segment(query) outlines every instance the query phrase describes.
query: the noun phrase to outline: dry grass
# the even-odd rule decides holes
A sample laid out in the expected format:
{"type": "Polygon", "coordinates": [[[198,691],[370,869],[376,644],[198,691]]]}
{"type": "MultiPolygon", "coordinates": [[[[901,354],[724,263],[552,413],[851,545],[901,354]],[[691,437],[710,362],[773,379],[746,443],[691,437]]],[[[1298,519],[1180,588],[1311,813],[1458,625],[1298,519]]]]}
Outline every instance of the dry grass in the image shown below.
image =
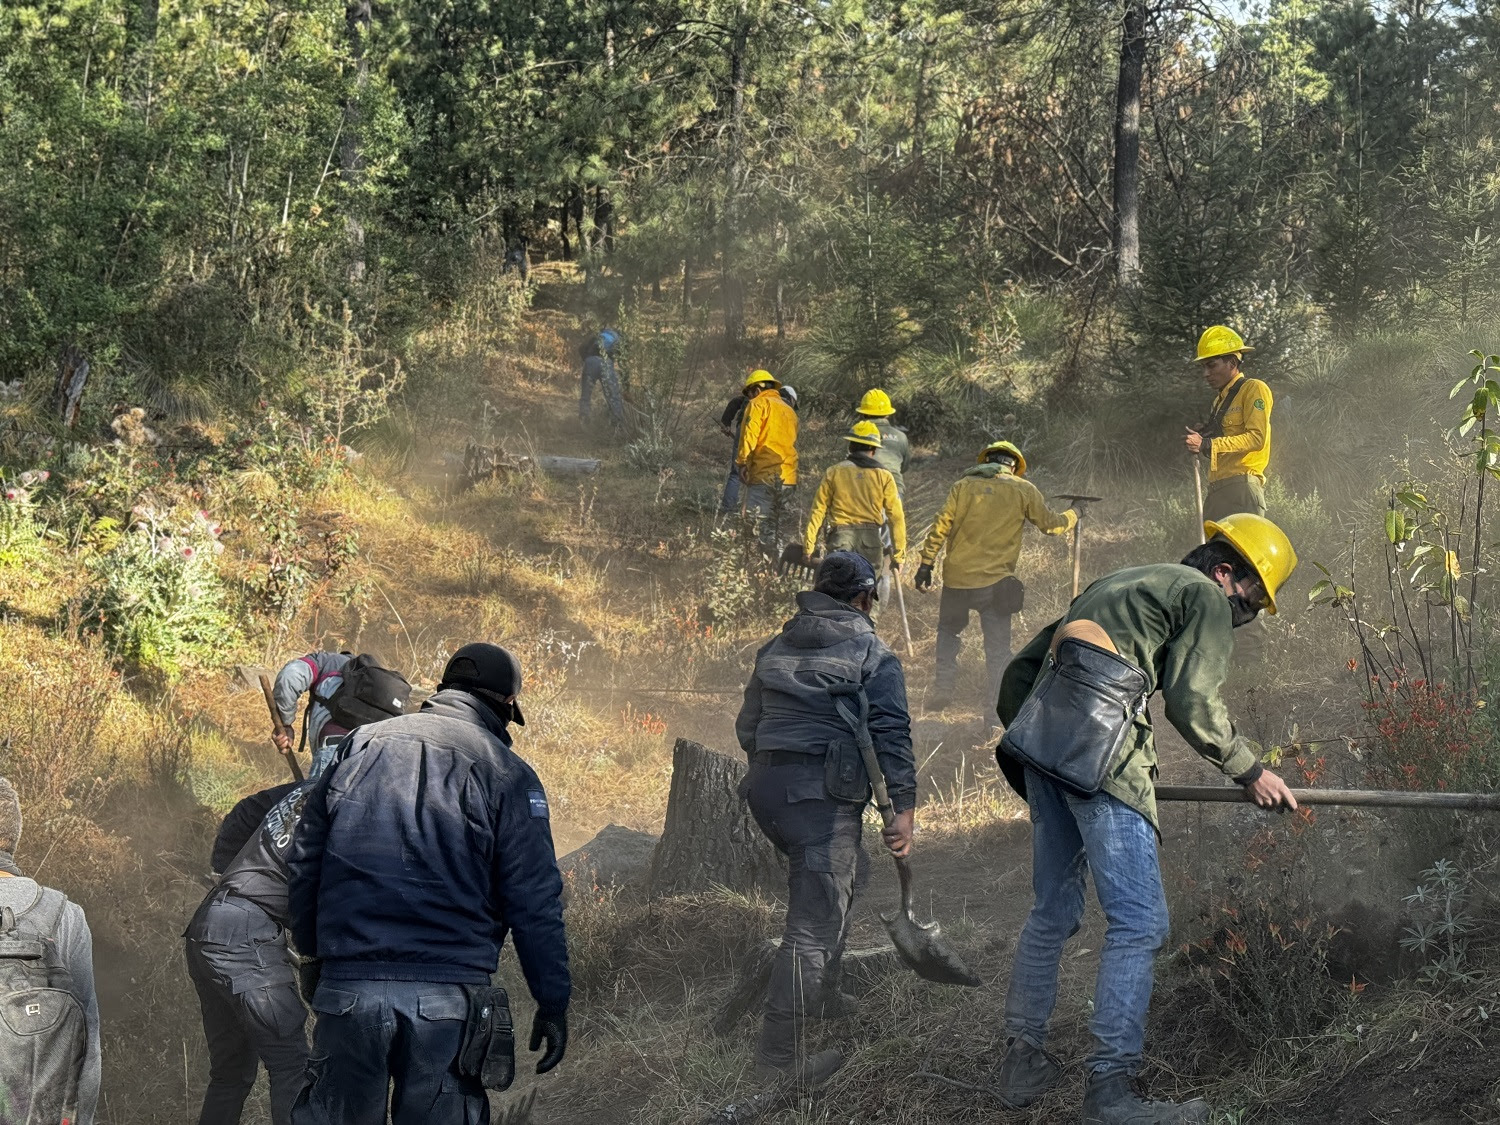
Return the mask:
{"type": "MultiPolygon", "coordinates": [[[[749,617],[710,624],[702,612],[714,560],[710,531],[729,444],[713,425],[743,366],[697,340],[685,350],[696,376],[680,384],[670,477],[629,468],[622,436],[576,424],[577,289],[561,269],[513,331],[505,326],[504,291],[477,284],[453,322],[421,341],[413,412],[359,470],[305,501],[306,510],[337,514],[358,533],[362,554],[282,632],[265,637],[256,656],[270,665],[324,643],[378,651],[429,688],[455,646],[479,638],[516,647],[527,669],[526,724],[516,743],[549,787],[562,851],[611,822],[656,831],[665,808],[672,738],[683,735],[730,752],[738,689],[754,650],[791,608],[774,590],[749,617]],[[583,481],[519,475],[446,497],[435,462],[479,430],[482,401],[499,411],[510,452],[604,457],[604,471],[583,481]]],[[[258,695],[219,675],[191,677],[167,701],[137,698],[98,649],[52,633],[81,577],[75,559],[53,552],[37,567],[0,569],[0,745],[31,818],[21,860],[83,902],[94,924],[105,991],[107,1122],[122,1125],[188,1117],[203,1083],[203,1045],[176,938],[195,902],[215,816],[240,796],[281,778],[258,695]]],[[[819,1030],[853,1056],[827,1098],[782,1114],[776,1123],[968,1121],[1000,1110],[984,1093],[916,1075],[925,1068],[979,1086],[992,1067],[1010,940],[1025,904],[1024,809],[1000,780],[989,753],[994,739],[978,705],[961,723],[919,719],[921,858],[935,912],[989,983],[975,992],[926,987],[902,975],[878,982],[856,1022],[819,1030]]],[[[646,904],[619,895],[576,892],[568,916],[579,976],[578,1042],[562,1074],[527,1083],[502,1101],[520,1121],[525,1097],[540,1092],[532,1120],[660,1125],[692,1120],[748,1089],[749,1049],[705,1031],[744,951],[776,928],[776,906],[722,895],[646,904]]],[[[1381,478],[1396,477],[1441,447],[1438,424],[1463,350],[1378,344],[1288,377],[1278,388],[1278,470],[1271,501],[1307,561],[1340,558],[1352,527],[1373,527],[1381,478]]],[[[1087,490],[1107,496],[1084,524],[1084,580],[1124,565],[1179,558],[1194,541],[1191,478],[1174,454],[1180,414],[1196,403],[1177,385],[1137,410],[1080,418],[1030,411],[1024,422],[1033,480],[1048,493],[1087,490]]],[[[1315,575],[1305,565],[1282,599],[1291,610],[1272,623],[1256,696],[1235,698],[1250,733],[1268,744],[1360,731],[1347,638],[1334,620],[1301,609],[1315,575]]],[[[1465,1001],[1449,1011],[1414,993],[1396,993],[1362,1031],[1337,1027],[1307,1046],[1296,1069],[1333,1089],[1382,1063],[1392,1071],[1412,1030],[1442,1043],[1488,1042],[1488,1023],[1465,1001]]],[[[1015,622],[1016,647],[1067,607],[1068,542],[1028,533],[1021,563],[1028,605],[1015,622]]],[[[966,401],[960,435],[908,474],[912,552],[969,458],[979,407],[966,401]]],[[[1279,1120],[1261,1107],[1288,1098],[1287,1079],[1258,1054],[1208,1090],[1239,1122],[1279,1120]]],[[[1084,1055],[1091,962],[1069,963],[1056,1043],[1071,1060],[1084,1055]]],[[[917,653],[905,662],[913,701],[929,684],[938,597],[906,589],[917,653]]],[[[804,415],[802,506],[822,469],[839,457],[843,419],[804,415]]],[[[1167,1044],[1156,1057],[1157,1088],[1184,1093],[1207,1084],[1186,1048],[1167,1044]]],[[[1026,1118],[1035,1124],[1076,1119],[1077,1067],[1065,1089],[1026,1118]]],[[[979,699],[983,660],[977,621],[965,636],[961,689],[979,699]]],[[[1353,779],[1363,767],[1337,747],[1329,771],[1353,779]]],[[[888,606],[879,627],[894,641],[899,619],[888,606]]],[[[509,954],[504,968],[516,996],[524,992],[509,954]]],[[[661,305],[663,323],[696,332],[661,305]]],[[[1334,1120],[1310,1109],[1285,1120],[1334,1120]]],[[[879,935],[867,915],[861,940],[879,935]]]]}

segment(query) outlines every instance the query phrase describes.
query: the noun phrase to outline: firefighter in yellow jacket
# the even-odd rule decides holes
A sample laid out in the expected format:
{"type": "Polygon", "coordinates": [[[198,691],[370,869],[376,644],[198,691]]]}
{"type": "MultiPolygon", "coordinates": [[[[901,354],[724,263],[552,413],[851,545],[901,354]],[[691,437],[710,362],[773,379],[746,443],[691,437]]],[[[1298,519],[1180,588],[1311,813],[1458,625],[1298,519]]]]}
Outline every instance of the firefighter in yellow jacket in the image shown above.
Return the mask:
{"type": "Polygon", "coordinates": [[[1217,393],[1209,420],[1197,427],[1188,429],[1184,442],[1190,453],[1208,458],[1208,483],[1204,498],[1204,519],[1214,521],[1241,512],[1264,517],[1266,509],[1264,492],[1265,474],[1270,460],[1272,393],[1265,383],[1240,372],[1243,355],[1253,351],[1236,332],[1226,326],[1214,326],[1205,331],[1198,342],[1197,357],[1207,384],[1217,393]]]}
{"type": "Polygon", "coordinates": [[[989,706],[993,705],[1002,673],[1010,657],[1011,617],[1023,607],[1024,586],[1015,575],[1024,527],[1028,521],[1047,534],[1061,535],[1071,530],[1078,520],[1072,508],[1056,514],[1047,507],[1041,491],[1024,478],[1027,466],[1020,449],[1009,441],[996,441],[982,449],[975,464],[952,488],[922,549],[914,584],[918,590],[931,588],[933,565],[946,541],[947,548],[937,629],[935,684],[927,709],[940,710],[952,703],[961,635],[972,612],[979,612],[984,639],[989,706]]]}
{"type": "Polygon", "coordinates": [[[796,446],[798,431],[798,415],[779,393],[782,384],[764,369],[753,371],[746,384],[745,393],[749,401],[743,413],[736,455],[736,467],[744,484],[747,509],[754,514],[759,525],[759,537],[762,547],[774,555],[782,517],[789,500],[789,492],[797,484],[798,458],[796,446]]]}
{"type": "Polygon", "coordinates": [[[904,560],[907,543],[904,511],[892,473],[878,464],[872,454],[881,448],[882,436],[875,422],[859,421],[846,436],[849,456],[826,471],[816,493],[803,537],[804,558],[814,555],[818,534],[826,520],[828,524],[827,543],[828,551],[854,551],[870,561],[878,576],[884,569],[885,550],[880,529],[888,522],[892,541],[892,565],[898,568],[904,560]]]}

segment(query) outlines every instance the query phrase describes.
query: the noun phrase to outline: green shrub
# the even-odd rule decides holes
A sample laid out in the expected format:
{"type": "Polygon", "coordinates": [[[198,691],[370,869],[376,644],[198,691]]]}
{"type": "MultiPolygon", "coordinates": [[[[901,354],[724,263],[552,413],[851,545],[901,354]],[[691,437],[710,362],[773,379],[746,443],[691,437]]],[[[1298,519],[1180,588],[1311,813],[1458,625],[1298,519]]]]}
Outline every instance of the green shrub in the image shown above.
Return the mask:
{"type": "Polygon", "coordinates": [[[34,505],[28,498],[19,498],[13,499],[0,499],[0,568],[25,565],[34,561],[42,552],[41,540],[45,529],[36,516],[34,505]]]}
{"type": "Polygon", "coordinates": [[[238,640],[236,630],[223,605],[223,588],[215,567],[217,538],[201,518],[187,532],[177,535],[161,534],[158,527],[137,526],[111,550],[89,561],[91,579],[81,607],[82,629],[99,633],[116,656],[140,670],[172,682],[190,665],[215,663],[238,640]]]}

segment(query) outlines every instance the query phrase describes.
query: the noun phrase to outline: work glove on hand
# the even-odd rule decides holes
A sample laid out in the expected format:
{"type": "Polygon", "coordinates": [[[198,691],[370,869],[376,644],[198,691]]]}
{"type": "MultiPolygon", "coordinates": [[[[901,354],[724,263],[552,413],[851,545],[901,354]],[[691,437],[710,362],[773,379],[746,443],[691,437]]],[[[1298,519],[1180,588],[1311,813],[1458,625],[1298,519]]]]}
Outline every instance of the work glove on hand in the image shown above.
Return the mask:
{"type": "Polygon", "coordinates": [[[565,1054],[568,1038],[566,1012],[551,1014],[538,1011],[533,1022],[529,1049],[534,1052],[538,1050],[545,1038],[548,1049],[536,1065],[536,1074],[547,1073],[561,1062],[565,1054]]]}
{"type": "Polygon", "coordinates": [[[311,1004],[319,983],[323,966],[321,959],[309,958],[304,958],[297,964],[298,990],[300,995],[305,1003],[311,1004]]]}
{"type": "Polygon", "coordinates": [[[923,590],[930,589],[932,582],[932,565],[924,563],[918,567],[914,579],[914,587],[918,590],[923,590]]]}

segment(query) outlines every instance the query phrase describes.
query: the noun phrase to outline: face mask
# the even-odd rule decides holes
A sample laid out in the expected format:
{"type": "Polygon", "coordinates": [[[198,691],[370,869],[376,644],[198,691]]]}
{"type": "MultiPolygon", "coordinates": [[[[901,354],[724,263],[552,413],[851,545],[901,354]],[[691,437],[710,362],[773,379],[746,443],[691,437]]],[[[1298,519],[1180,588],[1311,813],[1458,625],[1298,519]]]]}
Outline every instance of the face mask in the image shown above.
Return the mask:
{"type": "Polygon", "coordinates": [[[1258,607],[1252,605],[1243,595],[1236,593],[1228,596],[1232,617],[1232,627],[1236,628],[1246,625],[1255,620],[1260,611],[1258,607]]]}

